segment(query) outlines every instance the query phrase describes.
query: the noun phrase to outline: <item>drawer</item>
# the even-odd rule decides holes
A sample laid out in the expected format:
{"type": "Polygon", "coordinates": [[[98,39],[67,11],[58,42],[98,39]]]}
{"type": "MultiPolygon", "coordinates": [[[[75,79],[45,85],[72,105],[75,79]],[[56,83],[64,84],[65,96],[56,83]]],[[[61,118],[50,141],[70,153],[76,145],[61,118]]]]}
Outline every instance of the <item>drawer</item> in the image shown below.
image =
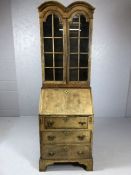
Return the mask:
{"type": "Polygon", "coordinates": [[[66,143],[90,143],[91,141],[91,131],[83,129],[71,130],[67,129],[69,130],[57,130],[49,131],[41,132],[41,136],[42,144],[51,144],[66,143]]]}
{"type": "Polygon", "coordinates": [[[69,116],[63,117],[63,116],[61,117],[45,117],[44,124],[45,122],[45,127],[46,129],[50,129],[53,128],[51,129],[64,128],[84,128],[82,129],[86,128],[84,129],[88,128],[88,117],[78,117],[74,116],[74,117],[69,116]]]}
{"type": "Polygon", "coordinates": [[[79,144],[75,145],[72,144],[68,145],[44,145],[42,151],[42,158],[45,159],[59,159],[63,160],[70,159],[84,159],[89,158],[91,154],[90,147],[89,145],[77,145],[79,144]]]}

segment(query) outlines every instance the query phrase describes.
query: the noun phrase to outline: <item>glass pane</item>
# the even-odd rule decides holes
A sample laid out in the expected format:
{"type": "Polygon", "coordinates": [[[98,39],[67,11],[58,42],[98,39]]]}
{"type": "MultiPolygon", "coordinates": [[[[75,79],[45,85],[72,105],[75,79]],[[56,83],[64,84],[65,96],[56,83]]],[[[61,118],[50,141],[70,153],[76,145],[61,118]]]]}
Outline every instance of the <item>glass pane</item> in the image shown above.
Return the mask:
{"type": "Polygon", "coordinates": [[[70,81],[77,81],[78,79],[78,69],[70,69],[69,72],[69,77],[70,81]]]}
{"type": "Polygon", "coordinates": [[[63,39],[54,39],[54,51],[57,52],[63,52],[63,39]]]}
{"type": "Polygon", "coordinates": [[[52,39],[47,38],[49,39],[44,39],[44,51],[47,52],[52,52],[53,50],[52,43],[52,39]]]}
{"type": "Polygon", "coordinates": [[[78,54],[70,54],[70,67],[78,67],[78,54]]]}
{"type": "Polygon", "coordinates": [[[81,32],[80,33],[80,37],[88,37],[89,35],[89,22],[87,21],[86,23],[86,19],[82,14],[80,17],[80,26],[81,32]]]}
{"type": "Polygon", "coordinates": [[[63,27],[61,22],[58,16],[54,15],[54,36],[57,37],[62,37],[63,35],[63,27]]]}
{"type": "Polygon", "coordinates": [[[71,27],[70,32],[70,37],[78,37],[78,30],[73,30],[73,27],[71,27]]]}
{"type": "Polygon", "coordinates": [[[43,55],[45,56],[45,67],[53,67],[53,55],[51,54],[47,54],[43,55]]]}
{"type": "Polygon", "coordinates": [[[80,67],[88,67],[88,54],[80,54],[80,67]]]}
{"type": "Polygon", "coordinates": [[[88,52],[88,39],[80,39],[80,52],[88,52]]]}
{"type": "Polygon", "coordinates": [[[79,80],[82,81],[86,81],[88,77],[88,69],[80,69],[79,72],[79,80]]]}
{"type": "Polygon", "coordinates": [[[78,24],[79,22],[79,14],[77,15],[75,15],[72,20],[72,22],[78,24]]]}
{"type": "Polygon", "coordinates": [[[53,80],[53,68],[45,68],[45,80],[50,81],[48,80],[53,80]]]}
{"type": "Polygon", "coordinates": [[[55,54],[55,67],[63,67],[63,54],[55,54]]]}
{"type": "Polygon", "coordinates": [[[58,81],[62,81],[63,79],[63,69],[57,68],[55,70],[55,80],[58,81]]]}
{"type": "Polygon", "coordinates": [[[51,37],[52,35],[52,15],[49,15],[46,20],[47,21],[43,23],[43,27],[44,33],[43,31],[44,37],[51,37]]]}
{"type": "Polygon", "coordinates": [[[70,37],[78,37],[79,25],[79,15],[75,15],[72,20],[70,24],[69,33],[70,31],[70,37]]]}
{"type": "Polygon", "coordinates": [[[78,39],[70,39],[70,52],[78,52],[78,39]]]}

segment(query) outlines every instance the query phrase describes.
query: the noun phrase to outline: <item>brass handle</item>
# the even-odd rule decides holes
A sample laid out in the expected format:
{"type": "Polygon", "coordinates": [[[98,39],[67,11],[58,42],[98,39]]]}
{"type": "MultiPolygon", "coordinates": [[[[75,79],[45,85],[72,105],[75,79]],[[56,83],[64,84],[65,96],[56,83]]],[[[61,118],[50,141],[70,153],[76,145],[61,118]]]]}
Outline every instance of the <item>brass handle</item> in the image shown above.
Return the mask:
{"type": "Polygon", "coordinates": [[[53,136],[48,136],[48,140],[51,141],[52,141],[57,137],[53,136]]]}
{"type": "Polygon", "coordinates": [[[85,136],[86,135],[80,135],[82,136],[77,136],[79,140],[84,140],[85,136]]]}
{"type": "Polygon", "coordinates": [[[53,126],[54,122],[55,121],[48,120],[47,122],[47,126],[50,128],[53,126]]]}
{"type": "Polygon", "coordinates": [[[47,154],[50,156],[54,156],[55,154],[56,153],[52,151],[47,154]]]}
{"type": "Polygon", "coordinates": [[[79,124],[83,126],[84,125],[87,123],[85,122],[80,121],[79,124]]]}
{"type": "Polygon", "coordinates": [[[84,153],[84,151],[78,151],[77,154],[79,155],[83,155],[84,153]]]}

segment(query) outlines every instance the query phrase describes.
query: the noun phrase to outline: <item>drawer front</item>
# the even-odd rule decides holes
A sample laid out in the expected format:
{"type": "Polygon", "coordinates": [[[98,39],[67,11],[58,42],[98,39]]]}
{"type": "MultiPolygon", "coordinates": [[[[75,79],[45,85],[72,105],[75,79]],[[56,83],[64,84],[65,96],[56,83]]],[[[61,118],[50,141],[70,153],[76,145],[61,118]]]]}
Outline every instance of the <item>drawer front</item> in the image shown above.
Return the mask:
{"type": "Polygon", "coordinates": [[[81,145],[83,146],[79,145],[44,145],[42,151],[42,158],[45,159],[63,159],[61,160],[70,159],[84,159],[89,158],[91,154],[90,147],[89,145],[81,145]]]}
{"type": "Polygon", "coordinates": [[[66,116],[68,117],[45,117],[45,122],[44,120],[45,126],[46,129],[50,129],[53,128],[51,129],[64,128],[86,128],[84,129],[88,128],[88,117],[72,117],[66,116]]]}
{"type": "Polygon", "coordinates": [[[81,129],[73,130],[69,130],[70,129],[66,130],[63,130],[59,131],[53,130],[55,131],[49,131],[41,132],[42,145],[43,144],[51,144],[55,143],[53,144],[60,143],[90,143],[91,139],[91,135],[89,130],[81,129]]]}

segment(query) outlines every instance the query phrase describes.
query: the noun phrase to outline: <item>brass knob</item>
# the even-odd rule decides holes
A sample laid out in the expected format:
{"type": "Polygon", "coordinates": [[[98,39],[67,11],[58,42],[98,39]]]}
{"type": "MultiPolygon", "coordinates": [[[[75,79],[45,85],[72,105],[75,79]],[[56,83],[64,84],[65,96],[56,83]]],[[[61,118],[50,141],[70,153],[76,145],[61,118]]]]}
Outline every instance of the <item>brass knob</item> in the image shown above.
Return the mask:
{"type": "Polygon", "coordinates": [[[52,151],[47,154],[50,156],[54,156],[55,154],[56,153],[52,151]]]}
{"type": "Polygon", "coordinates": [[[53,136],[48,136],[48,140],[51,141],[52,141],[57,137],[53,136]]]}
{"type": "Polygon", "coordinates": [[[79,135],[81,136],[77,136],[79,140],[82,140],[80,141],[84,140],[85,136],[86,135],[79,135]]]}

